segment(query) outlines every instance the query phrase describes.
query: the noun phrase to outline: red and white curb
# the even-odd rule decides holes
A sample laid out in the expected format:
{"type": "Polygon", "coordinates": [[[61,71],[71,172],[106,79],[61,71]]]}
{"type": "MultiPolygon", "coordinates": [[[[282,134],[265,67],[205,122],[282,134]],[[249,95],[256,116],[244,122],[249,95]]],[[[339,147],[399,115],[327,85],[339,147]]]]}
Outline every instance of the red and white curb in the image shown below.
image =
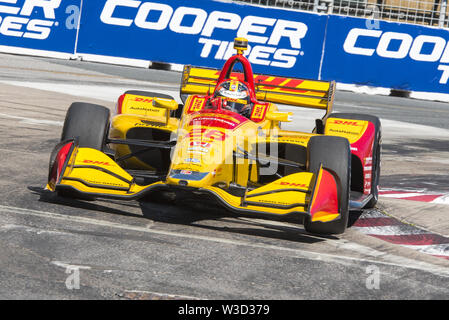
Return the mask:
{"type": "Polygon", "coordinates": [[[444,236],[432,233],[427,231],[401,222],[395,219],[376,211],[366,211],[359,218],[351,227],[360,232],[394,244],[416,250],[423,253],[438,257],[444,258],[449,260],[449,237],[444,236]]]}
{"type": "Polygon", "coordinates": [[[381,189],[379,192],[379,196],[382,197],[398,199],[417,201],[432,203],[441,204],[449,204],[449,194],[431,192],[418,190],[419,191],[413,191],[390,189],[381,189]]]}

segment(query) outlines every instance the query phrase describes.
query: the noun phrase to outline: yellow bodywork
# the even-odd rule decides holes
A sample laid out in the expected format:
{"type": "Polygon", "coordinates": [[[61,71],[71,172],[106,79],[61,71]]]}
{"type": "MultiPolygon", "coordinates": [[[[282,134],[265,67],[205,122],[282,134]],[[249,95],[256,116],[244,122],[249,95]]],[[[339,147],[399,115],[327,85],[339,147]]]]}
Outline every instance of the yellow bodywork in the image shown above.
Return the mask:
{"type": "MultiPolygon", "coordinates": [[[[159,181],[148,185],[138,185],[129,174],[110,158],[102,152],[91,148],[75,148],[70,156],[68,163],[57,185],[47,185],[47,189],[54,191],[58,188],[62,189],[68,187],[87,195],[99,197],[108,197],[126,199],[135,199],[143,196],[153,189],[163,189],[169,185],[178,185],[176,180],[159,181]]],[[[314,173],[304,172],[299,172],[277,180],[273,182],[247,192],[241,197],[235,196],[218,187],[211,186],[209,179],[195,185],[189,185],[203,192],[212,194],[219,198],[228,208],[244,212],[257,212],[270,214],[285,215],[296,212],[306,213],[308,204],[311,199],[311,195],[317,187],[317,181],[314,173]],[[278,207],[268,207],[274,204],[278,207]]],[[[313,221],[328,221],[337,218],[339,214],[319,212],[313,221]]]]}
{"type": "MultiPolygon", "coordinates": [[[[120,112],[112,118],[109,138],[126,140],[129,131],[138,128],[156,130],[170,137],[167,141],[175,141],[176,145],[171,152],[170,167],[165,179],[141,186],[127,170],[136,169],[151,171],[155,169],[135,156],[118,163],[114,160],[131,153],[130,147],[125,144],[111,145],[115,153],[115,158],[95,149],[74,147],[58,182],[46,186],[53,191],[65,188],[95,197],[108,197],[126,199],[136,199],[154,190],[192,190],[213,195],[230,209],[241,212],[283,215],[299,213],[312,215],[312,221],[331,221],[339,218],[339,213],[319,211],[314,214],[310,212],[310,204],[316,194],[323,191],[320,176],[325,169],[321,168],[318,173],[306,172],[297,172],[265,184],[259,183],[259,169],[256,159],[251,158],[258,144],[280,143],[300,145],[306,147],[310,138],[316,134],[281,130],[278,123],[289,121],[291,114],[278,112],[275,102],[330,111],[332,106],[334,83],[330,82],[292,79],[266,76],[255,76],[258,98],[266,103],[255,106],[250,120],[205,110],[205,94],[212,93],[218,74],[216,70],[186,67],[184,71],[181,94],[188,94],[180,120],[170,115],[179,107],[174,100],[128,94],[124,95],[120,112]],[[241,189],[241,195],[233,194],[227,190],[234,185],[241,189]],[[276,82],[276,86],[269,85],[276,82]]],[[[351,143],[361,137],[369,122],[351,120],[351,124],[338,122],[342,119],[330,119],[326,127],[326,134],[346,137],[351,143]]]]}
{"type": "MultiPolygon", "coordinates": [[[[62,175],[59,185],[70,186],[83,193],[96,194],[107,194],[113,196],[122,196],[124,197],[137,194],[145,189],[146,187],[135,184],[131,175],[130,175],[109,157],[102,152],[94,149],[86,148],[75,148],[62,175]]],[[[48,184],[47,189],[53,189],[48,184]]]]}

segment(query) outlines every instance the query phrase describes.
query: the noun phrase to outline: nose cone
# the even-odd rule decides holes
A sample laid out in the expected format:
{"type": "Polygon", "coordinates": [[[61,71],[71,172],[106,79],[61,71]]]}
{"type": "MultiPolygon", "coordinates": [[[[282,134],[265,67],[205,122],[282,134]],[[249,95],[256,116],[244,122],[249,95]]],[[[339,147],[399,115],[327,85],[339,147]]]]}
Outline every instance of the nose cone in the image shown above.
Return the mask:
{"type": "Polygon", "coordinates": [[[243,129],[245,125],[251,123],[248,119],[236,113],[223,110],[208,110],[193,114],[190,118],[186,118],[184,128],[178,132],[178,141],[175,149],[172,155],[172,160],[169,174],[166,183],[176,185],[180,185],[196,187],[202,187],[214,185],[229,185],[233,178],[234,172],[234,150],[236,150],[236,146],[244,143],[247,129],[243,129]]]}
{"type": "Polygon", "coordinates": [[[232,161],[233,148],[232,144],[228,145],[223,141],[210,139],[205,141],[199,140],[192,140],[188,138],[184,138],[183,140],[179,141],[172,158],[172,164],[166,182],[167,184],[196,187],[198,188],[215,184],[219,182],[228,183],[227,173],[232,167],[232,161]]]}
{"type": "Polygon", "coordinates": [[[194,171],[187,169],[172,169],[168,175],[166,183],[173,185],[187,186],[192,187],[196,187],[198,188],[208,184],[209,178],[207,178],[210,172],[204,172],[194,171]]]}

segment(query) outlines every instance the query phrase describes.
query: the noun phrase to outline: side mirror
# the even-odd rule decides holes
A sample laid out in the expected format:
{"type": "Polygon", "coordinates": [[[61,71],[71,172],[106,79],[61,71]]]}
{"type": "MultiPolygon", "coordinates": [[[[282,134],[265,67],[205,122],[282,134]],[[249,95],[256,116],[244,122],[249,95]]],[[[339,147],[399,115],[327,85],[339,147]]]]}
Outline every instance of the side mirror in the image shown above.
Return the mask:
{"type": "Polygon", "coordinates": [[[160,108],[164,108],[170,110],[177,110],[178,108],[178,104],[175,100],[171,100],[159,98],[154,98],[153,102],[153,106],[160,108]]]}
{"type": "Polygon", "coordinates": [[[290,122],[292,121],[293,112],[268,112],[266,115],[266,119],[271,121],[290,122]]]}
{"type": "Polygon", "coordinates": [[[170,124],[169,123],[170,117],[170,111],[177,110],[179,106],[177,102],[175,100],[169,99],[158,98],[154,98],[153,102],[153,106],[155,107],[162,108],[166,109],[166,125],[170,124]]]}

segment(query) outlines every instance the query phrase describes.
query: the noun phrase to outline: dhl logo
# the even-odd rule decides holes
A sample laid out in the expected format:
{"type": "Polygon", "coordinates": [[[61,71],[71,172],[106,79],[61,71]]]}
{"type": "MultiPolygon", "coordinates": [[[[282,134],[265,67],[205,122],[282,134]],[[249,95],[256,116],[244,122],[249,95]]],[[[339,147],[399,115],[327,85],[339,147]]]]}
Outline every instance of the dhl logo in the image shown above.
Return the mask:
{"type": "Polygon", "coordinates": [[[296,183],[284,181],[283,181],[279,183],[281,184],[279,185],[285,186],[298,187],[307,189],[308,187],[308,185],[300,183],[296,183]]]}
{"type": "MultiPolygon", "coordinates": [[[[263,75],[254,75],[254,81],[258,89],[262,90],[284,92],[305,93],[309,91],[306,90],[302,90],[298,87],[305,82],[303,81],[305,80],[280,77],[276,77],[263,75]]],[[[244,81],[244,74],[242,73],[232,72],[230,78],[235,80],[244,81]]],[[[218,70],[215,75],[218,77],[220,73],[218,70]]]]}
{"type": "Polygon", "coordinates": [[[113,165],[108,162],[99,161],[89,160],[83,160],[82,162],[87,164],[103,166],[111,166],[113,165]]]}
{"type": "Polygon", "coordinates": [[[195,83],[207,84],[213,87],[216,85],[217,80],[220,73],[220,71],[209,70],[199,69],[198,72],[194,72],[190,74],[186,74],[185,82],[189,81],[195,83]]]}
{"type": "Polygon", "coordinates": [[[258,120],[262,120],[264,117],[266,112],[267,106],[263,105],[255,105],[253,109],[253,111],[251,115],[251,119],[256,121],[258,120]]]}
{"type": "Polygon", "coordinates": [[[332,119],[331,124],[343,125],[352,126],[362,126],[364,125],[357,121],[340,120],[338,119],[332,119]]]}
{"type": "Polygon", "coordinates": [[[145,98],[137,97],[132,101],[139,102],[147,103],[151,103],[153,102],[153,98],[145,98]]]}
{"type": "Polygon", "coordinates": [[[274,91],[282,92],[305,93],[308,91],[306,90],[301,90],[299,87],[305,80],[287,78],[279,77],[275,77],[262,75],[258,75],[254,78],[256,85],[259,90],[274,91]]]}
{"type": "MultiPolygon", "coordinates": [[[[276,91],[281,93],[285,92],[292,93],[306,93],[310,90],[301,89],[301,85],[306,85],[306,80],[298,79],[281,77],[277,77],[265,75],[254,75],[254,81],[256,86],[258,90],[263,90],[275,93],[276,91]]],[[[198,70],[198,74],[192,74],[192,78],[191,78],[194,83],[205,84],[215,86],[221,72],[220,70],[198,70]]],[[[232,72],[229,79],[233,80],[244,81],[244,74],[240,72],[232,72]]],[[[322,96],[324,97],[326,94],[325,90],[323,88],[322,96]]],[[[315,95],[318,92],[313,91],[315,95]]]]}
{"type": "Polygon", "coordinates": [[[205,100],[206,99],[195,98],[194,99],[188,110],[189,113],[197,112],[200,111],[203,107],[205,100]]]}

